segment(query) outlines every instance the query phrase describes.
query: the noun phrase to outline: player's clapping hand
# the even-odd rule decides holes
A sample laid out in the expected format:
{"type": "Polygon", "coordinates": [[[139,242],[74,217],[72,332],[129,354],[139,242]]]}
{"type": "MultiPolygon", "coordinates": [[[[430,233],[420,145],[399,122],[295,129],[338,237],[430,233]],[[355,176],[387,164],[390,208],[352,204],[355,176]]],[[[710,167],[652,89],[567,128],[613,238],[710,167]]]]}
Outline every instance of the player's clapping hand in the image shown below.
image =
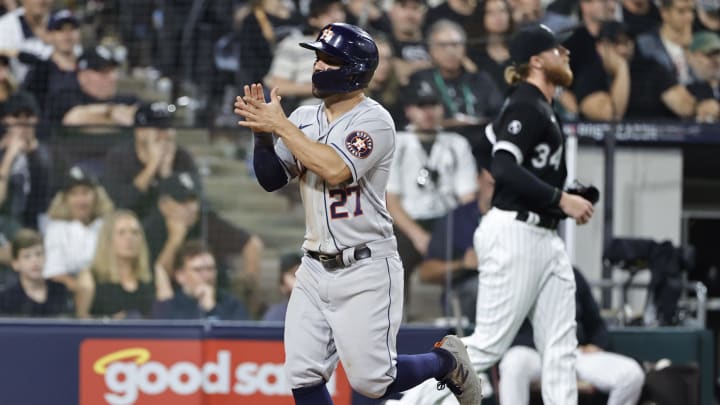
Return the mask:
{"type": "Polygon", "coordinates": [[[587,223],[591,218],[594,211],[592,203],[581,196],[563,192],[560,201],[560,207],[563,212],[570,217],[576,220],[576,223],[580,225],[587,223]]]}
{"type": "Polygon", "coordinates": [[[245,119],[237,124],[241,126],[249,128],[256,133],[272,133],[276,131],[281,123],[288,121],[280,103],[281,97],[277,94],[278,88],[272,88],[270,96],[270,102],[266,102],[264,96],[263,88],[261,84],[253,84],[244,86],[245,96],[236,98],[235,107],[235,113],[245,119]]]}

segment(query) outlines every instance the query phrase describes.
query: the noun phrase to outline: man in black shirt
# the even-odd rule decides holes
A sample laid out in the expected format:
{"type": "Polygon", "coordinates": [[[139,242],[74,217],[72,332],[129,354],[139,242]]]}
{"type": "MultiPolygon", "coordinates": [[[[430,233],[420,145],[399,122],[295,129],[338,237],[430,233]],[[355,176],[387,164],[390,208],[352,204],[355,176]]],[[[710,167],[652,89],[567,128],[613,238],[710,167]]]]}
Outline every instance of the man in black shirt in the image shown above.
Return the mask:
{"type": "Polygon", "coordinates": [[[520,31],[511,39],[510,50],[512,65],[505,74],[510,84],[517,86],[510,94],[502,110],[488,131],[495,138],[491,168],[495,181],[493,207],[483,219],[473,239],[479,265],[477,314],[475,332],[466,342],[471,359],[479,372],[493,365],[511,344],[524,319],[529,317],[535,329],[535,342],[543,356],[543,399],[545,403],[576,404],[577,400],[574,354],[577,344],[575,333],[575,283],[569,258],[557,230],[559,220],[567,216],[582,224],[589,221],[593,212],[592,204],[581,197],[562,191],[567,175],[564,155],[565,137],[550,104],[557,88],[570,86],[572,80],[568,51],[545,25],[532,25],[520,31]]]}
{"type": "Polygon", "coordinates": [[[407,84],[410,75],[418,70],[432,67],[431,60],[423,35],[422,25],[427,9],[424,0],[395,0],[388,14],[392,25],[392,34],[391,41],[393,49],[393,63],[398,79],[403,85],[407,84]]]}
{"type": "Polygon", "coordinates": [[[78,60],[77,85],[58,89],[48,96],[45,115],[48,123],[54,127],[62,125],[69,126],[132,126],[138,100],[136,96],[120,96],[117,91],[121,58],[110,49],[104,46],[99,46],[85,51],[78,60]]]}

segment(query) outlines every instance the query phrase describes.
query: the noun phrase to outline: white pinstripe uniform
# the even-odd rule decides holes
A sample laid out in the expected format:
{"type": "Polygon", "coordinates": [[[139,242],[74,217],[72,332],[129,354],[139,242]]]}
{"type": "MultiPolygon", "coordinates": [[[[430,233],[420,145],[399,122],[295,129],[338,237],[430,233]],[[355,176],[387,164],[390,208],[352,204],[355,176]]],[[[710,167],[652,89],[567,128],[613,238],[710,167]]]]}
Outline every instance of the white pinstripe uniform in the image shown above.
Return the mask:
{"type": "Polygon", "coordinates": [[[403,269],[398,254],[390,216],[385,205],[385,191],[395,148],[394,124],[388,112],[373,99],[367,99],[329,124],[322,105],[298,107],[289,118],[307,137],[332,147],[349,167],[352,178],[345,183],[331,187],[320,176],[303,168],[280,139],[274,147],[289,177],[298,177],[305,209],[307,227],[303,246],[304,250],[329,255],[342,254],[346,266],[336,270],[328,270],[316,259],[306,255],[302,260],[288,306],[285,324],[286,371],[292,389],[313,386],[328,381],[340,358],[353,388],[364,395],[375,398],[383,395],[396,376],[396,336],[401,322],[403,299],[403,269]],[[365,246],[370,249],[371,257],[357,260],[353,257],[355,249],[365,246]]]}

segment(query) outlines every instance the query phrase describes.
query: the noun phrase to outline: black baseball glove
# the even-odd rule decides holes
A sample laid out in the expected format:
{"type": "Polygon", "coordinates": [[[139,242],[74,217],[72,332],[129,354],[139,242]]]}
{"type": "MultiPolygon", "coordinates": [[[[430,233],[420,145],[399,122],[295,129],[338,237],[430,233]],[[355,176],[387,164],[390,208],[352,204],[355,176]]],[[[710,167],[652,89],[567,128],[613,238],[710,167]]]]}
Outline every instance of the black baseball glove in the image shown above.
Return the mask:
{"type": "Polygon", "coordinates": [[[600,195],[599,191],[594,185],[586,186],[577,181],[575,181],[573,185],[564,190],[568,193],[578,195],[582,197],[590,202],[594,205],[598,202],[600,195]]]}

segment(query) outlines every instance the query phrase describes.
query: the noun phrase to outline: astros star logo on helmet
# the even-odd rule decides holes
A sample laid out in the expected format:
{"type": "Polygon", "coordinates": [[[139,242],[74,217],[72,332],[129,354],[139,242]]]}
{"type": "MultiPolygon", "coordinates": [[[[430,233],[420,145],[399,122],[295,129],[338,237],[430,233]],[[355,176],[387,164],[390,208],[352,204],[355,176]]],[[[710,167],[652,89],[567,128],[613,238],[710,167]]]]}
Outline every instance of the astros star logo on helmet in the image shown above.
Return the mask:
{"type": "Polygon", "coordinates": [[[355,157],[363,159],[370,155],[372,151],[373,147],[373,141],[369,134],[363,131],[354,131],[347,136],[345,142],[346,149],[355,157]]]}
{"type": "Polygon", "coordinates": [[[329,41],[331,40],[334,35],[333,30],[332,32],[332,27],[329,27],[324,29],[320,37],[320,40],[329,41]]]}

